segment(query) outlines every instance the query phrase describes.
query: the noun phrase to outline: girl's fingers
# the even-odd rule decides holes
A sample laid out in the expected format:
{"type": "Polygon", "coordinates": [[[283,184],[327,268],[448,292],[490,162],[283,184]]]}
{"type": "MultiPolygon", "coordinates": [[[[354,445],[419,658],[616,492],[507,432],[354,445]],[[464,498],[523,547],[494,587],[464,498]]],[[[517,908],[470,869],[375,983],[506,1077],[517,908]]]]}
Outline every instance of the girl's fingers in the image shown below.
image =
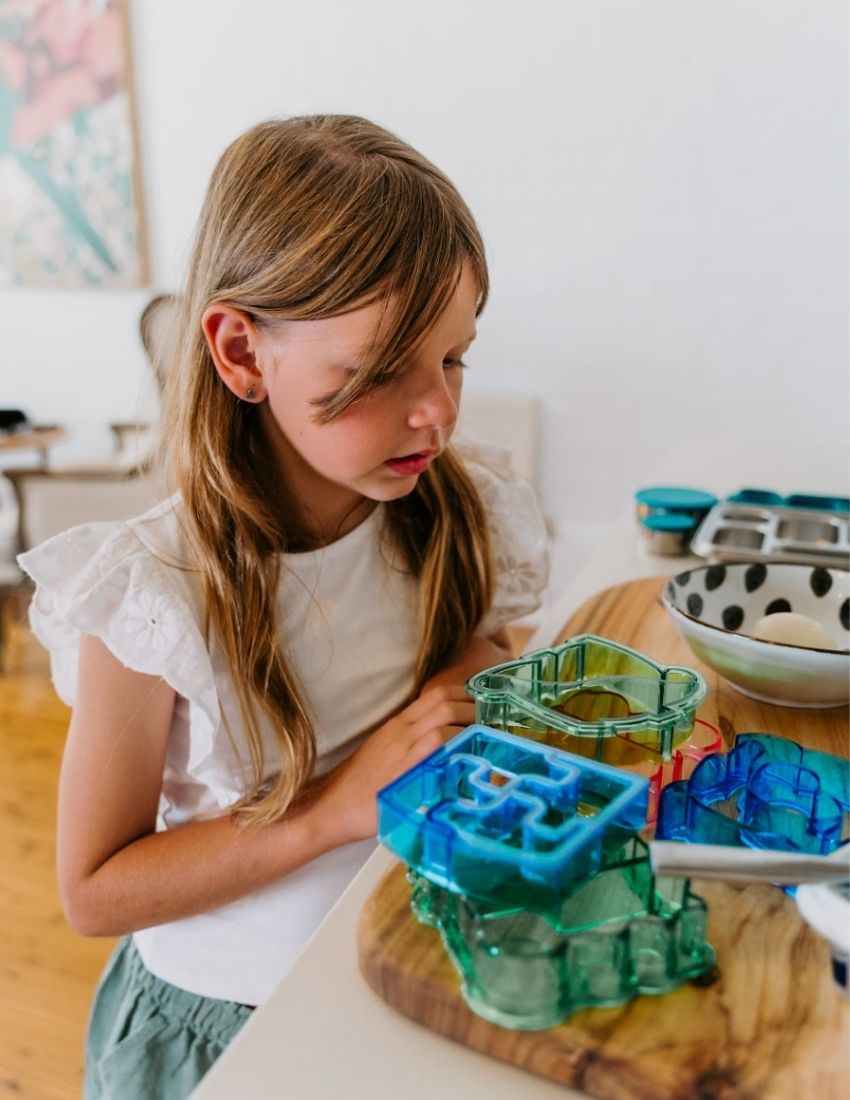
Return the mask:
{"type": "Polygon", "coordinates": [[[414,765],[475,720],[475,706],[461,685],[448,686],[441,686],[430,690],[402,711],[396,718],[376,732],[377,739],[367,751],[379,752],[385,763],[389,763],[386,754],[388,748],[398,763],[389,765],[394,774],[400,774],[414,765]]]}
{"type": "Polygon", "coordinates": [[[439,730],[430,730],[414,741],[409,748],[404,761],[404,770],[408,770],[440,747],[445,742],[439,730]]]}
{"type": "Polygon", "coordinates": [[[446,725],[430,729],[420,735],[409,747],[403,762],[403,770],[407,771],[459,733],[466,726],[460,725],[446,725]]]}
{"type": "Polygon", "coordinates": [[[446,727],[462,728],[474,722],[475,708],[473,703],[468,702],[441,702],[416,722],[411,725],[410,732],[414,739],[429,731],[446,727]]]}
{"type": "Polygon", "coordinates": [[[474,710],[474,705],[462,685],[452,685],[450,686],[440,686],[427,691],[405,709],[402,714],[408,722],[414,723],[442,704],[455,702],[468,703],[474,710]]]}

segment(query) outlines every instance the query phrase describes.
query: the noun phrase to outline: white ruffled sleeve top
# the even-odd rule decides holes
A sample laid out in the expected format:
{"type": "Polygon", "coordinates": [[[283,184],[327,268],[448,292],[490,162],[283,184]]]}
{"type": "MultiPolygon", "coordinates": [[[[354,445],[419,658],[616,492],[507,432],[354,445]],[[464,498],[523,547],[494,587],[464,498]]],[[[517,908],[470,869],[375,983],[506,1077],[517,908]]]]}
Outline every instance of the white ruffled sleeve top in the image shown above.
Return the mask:
{"type": "MultiPolygon", "coordinates": [[[[237,751],[226,729],[239,730],[239,709],[229,669],[214,640],[204,642],[203,601],[198,575],[190,568],[176,498],[136,519],[119,523],[92,523],[70,529],[18,558],[37,586],[29,612],[32,630],[49,651],[54,685],[64,703],[74,705],[80,635],[96,635],[127,668],[163,678],[177,693],[167,749],[157,829],[220,815],[240,797],[251,770],[247,749],[237,751]]],[[[317,775],[327,771],[356,748],[361,735],[397,710],[412,689],[419,635],[417,582],[390,564],[381,536],[385,509],[379,505],[362,524],[334,543],[314,552],[284,555],[278,601],[279,639],[313,719],[317,745],[317,775]]],[[[323,917],[375,846],[373,839],[337,848],[266,888],[219,909],[136,932],[133,937],[147,967],[164,980],[195,993],[256,1006],[271,994],[323,917]]],[[[478,446],[459,446],[488,512],[496,564],[496,596],[480,630],[486,634],[535,609],[548,575],[547,535],[531,488],[511,475],[503,451],[478,446]]],[[[271,729],[263,727],[269,775],[275,768],[277,754],[271,729]]]]}

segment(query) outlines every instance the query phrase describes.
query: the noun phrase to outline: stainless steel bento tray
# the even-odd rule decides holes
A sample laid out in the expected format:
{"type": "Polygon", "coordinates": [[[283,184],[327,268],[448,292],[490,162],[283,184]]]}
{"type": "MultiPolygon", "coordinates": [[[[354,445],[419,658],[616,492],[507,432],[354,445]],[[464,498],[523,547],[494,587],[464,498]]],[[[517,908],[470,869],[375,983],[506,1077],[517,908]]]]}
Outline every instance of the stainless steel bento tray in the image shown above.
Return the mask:
{"type": "Polygon", "coordinates": [[[712,561],[798,562],[849,569],[850,565],[850,516],[845,513],[721,502],[709,511],[692,538],[691,549],[693,553],[712,561]]]}

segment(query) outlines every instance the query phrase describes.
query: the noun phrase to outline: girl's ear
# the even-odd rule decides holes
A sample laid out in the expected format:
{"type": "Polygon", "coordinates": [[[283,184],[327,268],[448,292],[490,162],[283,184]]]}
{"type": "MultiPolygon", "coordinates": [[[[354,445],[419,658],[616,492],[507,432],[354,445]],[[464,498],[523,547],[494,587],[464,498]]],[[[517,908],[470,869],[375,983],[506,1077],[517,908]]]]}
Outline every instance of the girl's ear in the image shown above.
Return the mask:
{"type": "Polygon", "coordinates": [[[227,305],[212,305],[206,310],[202,319],[202,326],[217,372],[226,386],[240,399],[255,403],[264,399],[266,395],[262,374],[257,365],[256,350],[258,339],[257,329],[246,315],[237,309],[227,305]]]}

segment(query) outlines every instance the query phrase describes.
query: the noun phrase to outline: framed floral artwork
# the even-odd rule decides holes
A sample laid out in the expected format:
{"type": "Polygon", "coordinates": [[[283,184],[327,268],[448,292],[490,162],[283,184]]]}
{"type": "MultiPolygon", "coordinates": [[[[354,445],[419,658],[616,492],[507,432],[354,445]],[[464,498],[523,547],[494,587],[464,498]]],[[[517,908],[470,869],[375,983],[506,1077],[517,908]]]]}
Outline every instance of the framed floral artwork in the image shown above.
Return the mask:
{"type": "Polygon", "coordinates": [[[0,286],[85,287],[131,287],[145,284],[147,278],[130,83],[126,9],[124,0],[1,0],[0,5],[0,286]]]}

